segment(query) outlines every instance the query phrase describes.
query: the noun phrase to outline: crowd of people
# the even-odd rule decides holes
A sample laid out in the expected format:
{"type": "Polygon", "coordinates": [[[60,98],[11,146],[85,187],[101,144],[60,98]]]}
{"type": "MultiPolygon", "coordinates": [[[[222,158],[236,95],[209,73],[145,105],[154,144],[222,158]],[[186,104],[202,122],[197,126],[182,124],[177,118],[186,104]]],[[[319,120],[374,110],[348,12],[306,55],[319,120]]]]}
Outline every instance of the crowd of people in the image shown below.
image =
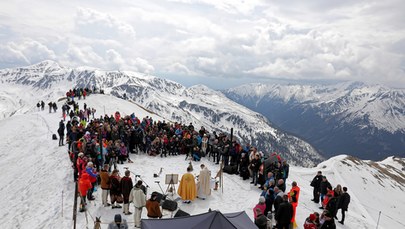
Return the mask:
{"type": "Polygon", "coordinates": [[[345,220],[345,213],[348,209],[348,206],[350,202],[350,196],[347,191],[348,191],[347,187],[342,187],[339,183],[334,189],[328,180],[326,176],[322,175],[322,171],[318,171],[316,176],[313,179],[310,185],[313,187],[313,202],[322,205],[318,208],[324,210],[321,216],[319,221],[314,222],[315,226],[321,224],[322,226],[326,224],[328,226],[322,228],[333,228],[334,223],[335,225],[334,219],[338,219],[337,215],[339,208],[341,211],[341,220],[337,222],[343,225],[345,220]]]}
{"type": "MultiPolygon", "coordinates": [[[[64,145],[65,129],[69,155],[73,165],[74,173],[73,179],[78,182],[81,199],[80,210],[86,211],[86,199],[90,201],[94,199],[93,194],[95,186],[99,183],[102,191],[102,203],[104,207],[123,208],[123,214],[130,215],[129,203],[133,203],[135,210],[134,218],[136,227],[140,227],[142,210],[145,206],[149,218],[161,218],[162,216],[156,194],[152,194],[146,201],[146,190],[141,180],[133,185],[129,170],[125,170],[125,176],[121,178],[116,163],[131,163],[130,154],[144,154],[163,157],[174,156],[182,154],[187,159],[198,161],[204,156],[218,165],[221,160],[224,170],[231,167],[244,179],[252,179],[251,185],[258,186],[262,191],[258,204],[254,209],[255,224],[260,228],[265,228],[273,213],[277,223],[275,228],[287,228],[295,223],[295,215],[300,193],[300,189],[294,180],[291,190],[286,193],[286,183],[289,173],[289,164],[277,154],[266,155],[255,147],[247,143],[243,145],[235,139],[223,133],[209,132],[203,127],[196,129],[193,124],[169,123],[154,120],[148,116],[141,118],[134,114],[123,116],[118,111],[111,115],[95,117],[96,110],[85,105],[81,108],[74,98],[87,97],[91,91],[87,89],[75,89],[65,93],[69,100],[62,107],[62,114],[64,119],[60,121],[58,132],[60,138],[59,145],[64,145]],[[69,114],[69,121],[65,124],[66,114],[69,114]],[[268,163],[270,157],[275,159],[268,163]]],[[[346,196],[337,188],[332,196],[329,188],[322,182],[313,184],[318,189],[324,211],[321,215],[314,213],[306,220],[304,228],[334,228],[325,226],[336,216],[336,211],[331,211],[334,201],[336,210],[338,205],[342,211],[342,225],[344,221],[344,213],[348,205],[341,196],[346,196]],[[312,222],[316,227],[305,226],[312,222]]],[[[210,184],[211,174],[207,167],[203,165],[197,183],[190,167],[181,179],[178,192],[184,203],[190,203],[196,198],[206,199],[211,193],[211,188],[210,184]]],[[[315,190],[314,201],[316,202],[315,190]]]]}

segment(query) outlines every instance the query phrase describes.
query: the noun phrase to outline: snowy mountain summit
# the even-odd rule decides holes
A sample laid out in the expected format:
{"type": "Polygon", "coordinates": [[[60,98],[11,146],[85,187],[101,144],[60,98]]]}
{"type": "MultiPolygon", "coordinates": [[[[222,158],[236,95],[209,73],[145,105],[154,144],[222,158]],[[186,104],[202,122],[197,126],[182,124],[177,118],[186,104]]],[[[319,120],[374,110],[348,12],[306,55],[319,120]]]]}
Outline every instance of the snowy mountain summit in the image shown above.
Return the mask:
{"type": "MultiPolygon", "coordinates": [[[[0,140],[0,164],[3,169],[1,177],[3,184],[0,189],[0,206],[7,206],[0,209],[0,225],[5,229],[73,228],[72,211],[75,191],[71,164],[65,147],[58,146],[58,141],[51,140],[52,133],[56,133],[62,112],[51,113],[39,110],[35,105],[40,100],[57,102],[59,108],[66,101],[58,99],[64,96],[66,91],[76,85],[96,85],[105,89],[108,94],[92,94],[84,100],[77,100],[81,108],[85,101],[88,106],[95,108],[98,115],[109,114],[119,111],[124,115],[135,113],[140,117],[150,116],[155,120],[178,120],[197,123],[218,131],[228,131],[232,125],[237,136],[242,140],[246,136],[259,140],[268,136],[273,136],[277,143],[269,146],[287,144],[297,149],[290,152],[299,152],[301,143],[299,139],[289,137],[268,126],[266,119],[255,113],[224,98],[222,94],[200,85],[186,88],[176,83],[136,73],[124,72],[105,72],[86,68],[74,69],[63,68],[53,62],[43,62],[37,65],[24,68],[0,70],[1,81],[0,100],[0,140]],[[120,99],[125,92],[132,100],[120,99]],[[269,135],[262,135],[267,131],[269,135]]],[[[351,200],[344,225],[337,223],[336,229],[354,228],[363,229],[376,228],[377,223],[381,229],[404,228],[402,217],[405,212],[405,201],[402,197],[405,189],[405,158],[391,157],[379,162],[361,160],[352,156],[340,155],[329,159],[311,168],[291,165],[286,190],[290,190],[292,181],[296,181],[301,190],[296,219],[298,228],[302,228],[306,218],[315,211],[320,212],[319,205],[312,202],[312,188],[309,183],[320,169],[334,187],[339,184],[347,187],[351,200]]],[[[212,191],[212,195],[205,200],[197,199],[191,204],[178,202],[180,209],[193,215],[203,213],[211,209],[227,213],[244,210],[253,220],[253,208],[257,203],[261,191],[248,180],[243,180],[237,175],[224,174],[223,191],[212,191]]],[[[149,185],[148,196],[154,191],[161,192],[157,181],[164,184],[164,176],[156,178],[154,174],[162,168],[163,174],[184,173],[188,165],[183,156],[153,157],[143,154],[130,154],[133,163],[118,164],[118,169],[122,172],[127,168],[137,174],[149,185]]],[[[103,229],[113,220],[115,214],[121,214],[129,223],[129,227],[133,227],[133,215],[127,216],[122,214],[122,209],[114,209],[102,206],[100,189],[94,193],[95,200],[87,204],[87,214],[77,213],[77,228],[92,228],[94,217],[101,216],[103,229]]],[[[203,162],[214,174],[219,170],[219,166],[203,157],[201,162],[192,162],[195,169],[203,162]]],[[[163,218],[170,218],[172,213],[165,211],[163,218]]],[[[142,212],[142,219],[147,218],[146,211],[142,212]]],[[[291,160],[299,159],[292,154],[291,160]]],[[[136,176],[132,174],[131,177],[135,182],[136,176]]]]}
{"type": "MultiPolygon", "coordinates": [[[[192,123],[197,127],[203,126],[212,133],[212,131],[230,133],[233,127],[235,137],[242,143],[250,142],[264,153],[278,152],[292,164],[307,166],[312,166],[320,162],[322,158],[312,146],[301,139],[285,133],[271,126],[265,117],[242,106],[225,97],[222,93],[201,85],[197,85],[187,88],[178,83],[160,78],[139,73],[122,71],[103,71],[84,67],[73,69],[62,67],[52,61],[46,61],[26,67],[0,70],[1,82],[14,87],[22,87],[37,91],[49,97],[56,96],[63,97],[66,90],[76,87],[102,88],[107,93],[121,98],[125,97],[151,111],[172,122],[180,122],[185,124],[192,123]]],[[[10,113],[18,112],[18,109],[10,113]]]]}
{"type": "Polygon", "coordinates": [[[394,89],[379,85],[369,85],[359,82],[346,82],[326,85],[314,84],[248,84],[233,88],[224,92],[229,98],[245,106],[266,116],[270,121],[284,130],[295,134],[305,139],[322,152],[326,157],[341,154],[348,154],[367,159],[380,160],[390,155],[405,156],[404,146],[405,142],[405,89],[394,89]]]}

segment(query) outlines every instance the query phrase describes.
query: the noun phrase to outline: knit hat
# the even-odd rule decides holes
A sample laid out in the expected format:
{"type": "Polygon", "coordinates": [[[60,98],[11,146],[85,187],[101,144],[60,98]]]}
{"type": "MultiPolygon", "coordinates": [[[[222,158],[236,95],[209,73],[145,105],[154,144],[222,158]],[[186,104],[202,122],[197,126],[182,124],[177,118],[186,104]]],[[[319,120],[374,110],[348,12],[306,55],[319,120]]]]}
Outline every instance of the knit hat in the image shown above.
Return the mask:
{"type": "Polygon", "coordinates": [[[316,219],[316,215],[314,214],[310,214],[309,218],[311,221],[315,221],[316,219]]]}
{"type": "Polygon", "coordinates": [[[119,223],[121,223],[122,219],[120,214],[116,214],[114,218],[114,222],[119,223]]]}

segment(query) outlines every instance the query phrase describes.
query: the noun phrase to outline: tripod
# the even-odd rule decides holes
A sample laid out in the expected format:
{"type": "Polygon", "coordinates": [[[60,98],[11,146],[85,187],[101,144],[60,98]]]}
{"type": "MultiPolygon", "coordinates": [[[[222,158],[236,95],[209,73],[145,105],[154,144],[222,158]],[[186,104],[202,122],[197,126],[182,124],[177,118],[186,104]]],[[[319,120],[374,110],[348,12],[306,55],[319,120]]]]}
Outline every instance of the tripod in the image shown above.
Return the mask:
{"type": "Polygon", "coordinates": [[[159,187],[162,192],[162,194],[166,195],[164,194],[166,194],[163,190],[160,184],[160,181],[155,181],[155,183],[157,183],[159,187]]]}
{"type": "Polygon", "coordinates": [[[172,198],[173,196],[176,191],[176,190],[173,178],[173,174],[169,175],[171,176],[171,179],[166,190],[166,193],[170,192],[168,191],[171,190],[171,194],[172,198]]]}

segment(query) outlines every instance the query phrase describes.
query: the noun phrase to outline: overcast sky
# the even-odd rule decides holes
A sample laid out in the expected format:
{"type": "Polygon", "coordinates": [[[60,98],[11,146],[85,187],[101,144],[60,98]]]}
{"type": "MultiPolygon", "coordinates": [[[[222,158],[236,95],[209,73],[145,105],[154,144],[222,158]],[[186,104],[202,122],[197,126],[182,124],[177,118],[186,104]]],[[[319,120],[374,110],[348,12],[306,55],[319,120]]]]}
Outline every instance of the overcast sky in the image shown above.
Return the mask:
{"type": "Polygon", "coordinates": [[[24,66],[48,59],[54,60],[67,67],[88,66],[109,70],[132,70],[170,78],[187,85],[201,82],[218,89],[228,84],[262,81],[266,79],[323,80],[354,80],[380,83],[405,88],[405,0],[314,0],[310,1],[296,0],[166,0],[113,0],[48,0],[16,0],[0,2],[0,68],[24,66]]]}

